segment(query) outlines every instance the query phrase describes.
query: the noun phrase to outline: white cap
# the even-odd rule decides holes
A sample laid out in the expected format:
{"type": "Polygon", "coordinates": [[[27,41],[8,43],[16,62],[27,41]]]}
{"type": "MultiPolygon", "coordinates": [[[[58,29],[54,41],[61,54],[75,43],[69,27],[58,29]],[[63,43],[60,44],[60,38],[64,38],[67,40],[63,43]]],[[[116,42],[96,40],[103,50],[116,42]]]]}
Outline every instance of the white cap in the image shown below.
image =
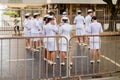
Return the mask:
{"type": "Polygon", "coordinates": [[[64,12],[63,11],[63,15],[66,15],[68,13],[64,12]]]}
{"type": "Polygon", "coordinates": [[[62,20],[68,20],[68,17],[63,17],[62,20]]]}
{"type": "Polygon", "coordinates": [[[34,13],[33,15],[35,16],[36,15],[40,15],[40,13],[34,13]]]}
{"type": "Polygon", "coordinates": [[[93,10],[91,9],[89,9],[88,12],[93,12],[93,10]]]}
{"type": "Polygon", "coordinates": [[[52,16],[47,16],[49,17],[47,18],[54,19],[54,17],[52,16]]]}
{"type": "Polygon", "coordinates": [[[30,16],[31,14],[30,13],[26,13],[25,16],[30,16]]]}
{"type": "Polygon", "coordinates": [[[43,17],[48,17],[50,15],[46,15],[43,17]]]}
{"type": "Polygon", "coordinates": [[[50,10],[46,11],[49,13],[50,13],[50,10]]]}
{"type": "Polygon", "coordinates": [[[77,10],[77,12],[81,12],[81,10],[77,10]]]}

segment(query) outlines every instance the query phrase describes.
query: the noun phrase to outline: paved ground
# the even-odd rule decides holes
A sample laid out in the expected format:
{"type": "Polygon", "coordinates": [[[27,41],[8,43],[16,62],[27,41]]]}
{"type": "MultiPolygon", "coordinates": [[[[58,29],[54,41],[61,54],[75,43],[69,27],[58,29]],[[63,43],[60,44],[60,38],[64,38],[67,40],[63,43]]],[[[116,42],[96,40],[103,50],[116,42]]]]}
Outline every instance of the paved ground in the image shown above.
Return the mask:
{"type": "MultiPolygon", "coordinates": [[[[26,50],[25,47],[25,40],[19,40],[13,39],[15,40],[11,40],[5,39],[7,40],[0,40],[0,80],[36,80],[40,78],[44,78],[59,77],[59,76],[66,77],[66,72],[67,68],[66,65],[61,67],[60,62],[62,60],[54,58],[57,64],[55,65],[49,65],[45,60],[44,62],[42,54],[44,49],[40,48],[40,52],[35,53],[30,50],[26,50]]],[[[94,64],[90,64],[90,54],[89,56],[90,51],[87,47],[81,46],[80,47],[77,43],[73,43],[71,50],[71,51],[73,55],[73,66],[71,67],[70,74],[71,76],[83,74],[89,74],[93,73],[104,72],[120,70],[120,53],[119,55],[120,49],[120,44],[119,37],[115,37],[109,38],[106,37],[102,38],[102,46],[101,44],[102,50],[101,48],[102,53],[101,60],[102,60],[100,64],[96,63],[94,64]],[[114,41],[110,41],[112,40],[116,40],[116,42],[114,41]]]]}

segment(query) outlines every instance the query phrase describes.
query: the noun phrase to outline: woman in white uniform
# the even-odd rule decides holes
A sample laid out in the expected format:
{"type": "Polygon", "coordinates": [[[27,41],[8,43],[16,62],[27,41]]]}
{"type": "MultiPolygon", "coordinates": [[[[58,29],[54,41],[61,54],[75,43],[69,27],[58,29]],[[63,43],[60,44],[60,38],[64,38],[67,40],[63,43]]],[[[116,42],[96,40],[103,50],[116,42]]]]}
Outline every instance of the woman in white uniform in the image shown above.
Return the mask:
{"type": "MultiPolygon", "coordinates": [[[[85,33],[84,25],[85,21],[84,23],[84,18],[85,17],[81,16],[81,10],[78,10],[77,13],[78,15],[75,17],[74,22],[76,25],[76,35],[84,35],[85,33]]],[[[81,45],[81,41],[79,37],[78,36],[78,41],[81,45]]],[[[83,39],[83,41],[84,41],[84,40],[83,39]]]]}
{"type": "MultiPolygon", "coordinates": [[[[44,55],[44,60],[47,60],[47,38],[44,38],[43,40],[44,46],[44,50],[43,57],[44,55]]],[[[46,35],[45,29],[46,25],[50,22],[48,22],[48,16],[50,15],[45,15],[43,21],[44,22],[43,25],[44,23],[43,28],[43,33],[45,37],[46,35]]]]}
{"type": "MultiPolygon", "coordinates": [[[[65,61],[66,53],[68,49],[67,50],[68,45],[67,47],[68,43],[67,40],[69,41],[70,37],[70,33],[72,32],[72,27],[68,22],[68,18],[67,17],[63,17],[62,21],[63,19],[63,25],[59,28],[59,32],[60,36],[64,36],[68,39],[66,40],[65,38],[60,38],[59,43],[59,49],[62,54],[61,53],[62,57],[62,61],[61,65],[65,65],[65,61]]],[[[72,66],[72,62],[70,58],[70,63],[72,66]]],[[[71,56],[70,57],[71,59],[71,56]]]]}
{"type": "MultiPolygon", "coordinates": [[[[49,53],[48,54],[48,62],[51,64],[56,64],[54,61],[55,51],[57,50],[56,43],[56,39],[54,38],[47,38],[47,49],[49,53]]],[[[58,29],[55,24],[54,21],[54,17],[53,16],[49,16],[48,19],[49,23],[45,26],[44,31],[45,31],[45,35],[49,37],[50,36],[56,36],[57,32],[58,34],[58,29]]]]}
{"type": "MultiPolygon", "coordinates": [[[[29,37],[31,36],[31,28],[33,24],[32,23],[31,17],[32,19],[32,17],[30,13],[26,13],[28,14],[25,14],[25,19],[23,23],[24,29],[24,36],[29,37]]],[[[26,39],[26,49],[30,49],[30,39],[26,39]]]]}
{"type": "MultiPolygon", "coordinates": [[[[101,43],[100,37],[96,36],[94,37],[90,37],[90,41],[89,39],[90,43],[91,57],[92,57],[90,62],[93,63],[94,63],[96,58],[98,59],[97,62],[100,62],[100,41],[101,43]]],[[[94,16],[92,18],[92,23],[89,25],[88,30],[88,34],[93,35],[98,35],[103,32],[102,26],[98,21],[97,23],[97,18],[98,17],[94,16]]]]}
{"type": "MultiPolygon", "coordinates": [[[[34,36],[40,36],[40,32],[42,32],[42,26],[39,25],[39,20],[40,14],[38,13],[34,13],[34,14],[33,18],[34,16],[33,25],[31,29],[31,35],[34,36]]],[[[36,49],[38,48],[36,47],[40,46],[36,44],[40,44],[39,43],[40,38],[34,38],[33,41],[33,45],[34,49],[32,50],[36,51],[40,51],[36,49]]]]}
{"type": "MultiPolygon", "coordinates": [[[[91,23],[91,21],[93,14],[93,10],[91,9],[89,9],[87,13],[89,14],[85,17],[85,30],[87,36],[88,34],[88,28],[91,23]]],[[[88,43],[83,45],[88,45],[89,47],[89,38],[86,38],[86,43],[88,43]]]]}

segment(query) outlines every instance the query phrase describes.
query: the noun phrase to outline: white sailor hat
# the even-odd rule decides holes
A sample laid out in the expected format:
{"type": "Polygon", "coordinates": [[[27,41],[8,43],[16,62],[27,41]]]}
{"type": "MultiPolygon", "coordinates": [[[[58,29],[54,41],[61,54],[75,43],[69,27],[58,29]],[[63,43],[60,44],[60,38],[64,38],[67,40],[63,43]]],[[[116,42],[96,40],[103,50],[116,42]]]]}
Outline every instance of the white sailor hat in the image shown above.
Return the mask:
{"type": "Polygon", "coordinates": [[[43,17],[48,17],[50,15],[46,15],[43,17]]]}
{"type": "Polygon", "coordinates": [[[68,20],[68,17],[63,17],[62,20],[68,20]]]}
{"type": "Polygon", "coordinates": [[[81,10],[77,10],[77,12],[81,12],[81,10]]]}
{"type": "Polygon", "coordinates": [[[93,12],[93,10],[91,9],[89,9],[88,12],[93,12]]]}
{"type": "Polygon", "coordinates": [[[48,10],[47,13],[50,13],[50,10],[48,10]]]}
{"type": "Polygon", "coordinates": [[[54,17],[52,16],[48,16],[49,19],[54,19],[54,17]]]}
{"type": "Polygon", "coordinates": [[[33,15],[35,16],[36,15],[40,15],[40,13],[34,13],[33,15]]]}
{"type": "Polygon", "coordinates": [[[25,16],[30,16],[32,14],[30,13],[26,13],[25,16]]]}
{"type": "Polygon", "coordinates": [[[63,11],[63,15],[66,15],[68,13],[64,12],[63,11]]]}

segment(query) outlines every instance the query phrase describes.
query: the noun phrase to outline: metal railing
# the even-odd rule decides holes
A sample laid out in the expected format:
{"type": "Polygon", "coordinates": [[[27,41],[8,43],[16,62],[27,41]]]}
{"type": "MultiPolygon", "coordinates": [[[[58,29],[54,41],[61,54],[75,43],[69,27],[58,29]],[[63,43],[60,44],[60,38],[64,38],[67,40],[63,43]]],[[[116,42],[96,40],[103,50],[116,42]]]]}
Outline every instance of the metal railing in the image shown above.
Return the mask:
{"type": "MultiPolygon", "coordinates": [[[[68,75],[67,70],[68,72],[68,67],[67,65],[63,67],[62,67],[60,63],[62,62],[61,59],[61,55],[59,59],[53,56],[55,58],[53,58],[54,60],[53,61],[57,63],[55,64],[50,64],[48,60],[49,59],[49,55],[51,51],[49,53],[48,47],[49,41],[52,39],[57,39],[52,43],[55,45],[57,44],[57,50],[55,52],[55,56],[59,53],[58,48],[59,47],[61,46],[58,46],[58,40],[62,38],[63,39],[64,39],[68,42],[66,38],[67,37],[61,36],[51,36],[47,37],[0,37],[0,80],[31,80],[46,79],[58,77],[60,78],[63,77],[68,77],[68,75]],[[37,51],[34,51],[33,42],[34,39],[38,39],[42,40],[46,39],[46,43],[44,45],[42,41],[38,44],[41,46],[36,47],[37,51]],[[26,49],[25,43],[26,39],[31,39],[31,49],[26,49]],[[46,53],[46,57],[44,56],[45,52],[45,48],[47,49],[46,53]],[[54,44],[55,42],[56,44],[54,44]]],[[[68,44],[66,44],[66,47],[68,47],[68,44]]],[[[68,57],[66,60],[67,63],[68,59],[68,57]]],[[[68,54],[68,49],[66,53],[68,54]]]]}
{"type": "MultiPolygon", "coordinates": [[[[120,48],[119,50],[120,42],[120,35],[118,34],[111,33],[113,34],[109,34],[93,35],[88,35],[78,36],[74,36],[70,39],[69,43],[69,47],[70,45],[71,47],[69,51],[69,53],[71,52],[73,56],[72,55],[74,65],[70,71],[70,78],[75,78],[88,77],[86,76],[91,77],[100,76],[104,76],[109,74],[109,75],[113,74],[118,73],[120,72],[119,52],[120,48]],[[87,46],[83,45],[83,41],[82,40],[79,44],[77,40],[78,37],[82,39],[87,38],[92,38],[94,39],[96,37],[100,37],[101,39],[101,41],[99,42],[101,55],[100,56],[100,62],[97,62],[97,58],[95,58],[95,62],[93,63],[90,62],[91,58],[91,50],[93,50],[88,47],[90,46],[87,46]]],[[[90,45],[91,43],[94,47],[95,45],[94,43],[97,43],[93,41],[93,43],[90,42],[88,44],[90,45]]],[[[97,53],[96,54],[97,56],[97,53]]]]}
{"type": "MultiPolygon", "coordinates": [[[[48,79],[55,80],[70,79],[74,78],[78,79],[79,78],[88,76],[92,77],[97,76],[103,76],[109,74],[113,74],[119,72],[120,72],[120,61],[119,63],[120,56],[119,52],[120,40],[120,35],[118,34],[111,34],[105,35],[107,34],[100,34],[102,35],[88,35],[78,36],[74,36],[68,41],[66,37],[62,36],[52,36],[46,37],[42,36],[36,37],[22,37],[18,36],[12,37],[0,37],[0,80],[41,80],[48,79]],[[100,48],[102,55],[101,53],[100,59],[101,57],[101,62],[96,62],[92,64],[90,62],[91,58],[90,51],[92,50],[88,49],[88,46],[85,46],[78,43],[76,38],[81,37],[79,38],[83,39],[83,37],[93,37],[93,38],[97,37],[98,36],[101,38],[101,43],[100,41],[101,48],[100,48]],[[53,44],[57,46],[57,48],[55,52],[54,60],[52,61],[57,62],[54,64],[50,64],[48,60],[49,59],[49,55],[51,51],[48,50],[49,42],[50,39],[52,39],[54,38],[55,40],[53,44]],[[59,51],[60,47],[60,39],[61,39],[63,38],[67,41],[66,48],[67,46],[65,65],[61,65],[62,60],[61,57],[62,58],[61,54],[63,53],[59,51]],[[34,51],[34,49],[33,40],[36,39],[36,38],[41,40],[41,41],[38,48],[35,48],[39,51],[34,51]],[[30,49],[26,49],[26,39],[30,39],[31,41],[30,49]],[[73,64],[71,66],[70,62],[70,58],[72,54],[72,60],[73,64]],[[56,58],[56,57],[59,53],[59,59],[56,58]],[[43,39],[46,39],[46,43],[42,42],[45,40],[43,39]],[[45,52],[45,48],[47,49],[45,52]],[[46,56],[45,58],[45,54],[46,52],[46,56]],[[46,61],[45,59],[46,57],[46,61]]],[[[79,42],[82,43],[82,42],[83,41],[79,42]]]]}

